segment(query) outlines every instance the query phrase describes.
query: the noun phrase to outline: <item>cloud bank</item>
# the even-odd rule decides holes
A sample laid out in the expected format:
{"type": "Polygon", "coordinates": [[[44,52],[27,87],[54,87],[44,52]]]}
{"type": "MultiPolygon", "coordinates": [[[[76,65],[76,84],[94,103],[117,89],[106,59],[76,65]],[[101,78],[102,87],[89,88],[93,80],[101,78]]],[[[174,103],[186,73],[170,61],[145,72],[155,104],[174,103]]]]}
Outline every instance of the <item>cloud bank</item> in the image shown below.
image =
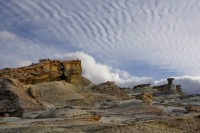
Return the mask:
{"type": "MultiPolygon", "coordinates": [[[[90,80],[94,83],[96,83],[96,84],[108,81],[113,81],[118,85],[122,87],[127,87],[134,88],[132,87],[139,84],[150,83],[153,85],[159,85],[167,83],[167,81],[166,79],[162,79],[158,81],[155,81],[153,78],[149,77],[137,77],[131,76],[128,72],[113,68],[110,66],[96,62],[94,58],[91,56],[83,52],[77,52],[73,53],[65,54],[63,55],[59,54],[55,55],[56,58],[66,60],[64,59],[72,60],[77,58],[81,59],[82,63],[83,71],[83,76],[87,77],[90,80]]],[[[175,79],[174,84],[179,85],[179,84],[182,85],[183,92],[187,93],[188,94],[200,94],[200,77],[195,77],[183,76],[181,77],[174,77],[175,79]]]]}
{"type": "Polygon", "coordinates": [[[110,66],[96,62],[94,58],[91,56],[83,52],[76,52],[74,53],[66,54],[62,55],[58,54],[57,53],[56,58],[66,60],[72,60],[77,58],[81,59],[82,63],[83,71],[83,76],[87,77],[90,80],[94,83],[100,83],[108,81],[114,81],[119,85],[129,87],[134,84],[136,84],[144,82],[151,82],[153,81],[152,78],[144,77],[134,77],[130,76],[128,72],[120,70],[121,69],[115,69],[110,66]]]}

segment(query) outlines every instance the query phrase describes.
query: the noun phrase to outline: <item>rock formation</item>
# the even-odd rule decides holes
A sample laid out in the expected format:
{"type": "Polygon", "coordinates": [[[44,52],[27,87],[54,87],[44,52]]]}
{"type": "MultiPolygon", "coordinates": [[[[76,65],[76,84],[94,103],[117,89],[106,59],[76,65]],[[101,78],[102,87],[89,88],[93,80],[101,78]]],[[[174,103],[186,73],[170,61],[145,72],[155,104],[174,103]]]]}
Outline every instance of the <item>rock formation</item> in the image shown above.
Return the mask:
{"type": "Polygon", "coordinates": [[[134,86],[133,90],[134,89],[146,87],[150,87],[152,85],[150,84],[141,84],[134,86]]]}
{"type": "Polygon", "coordinates": [[[81,84],[82,77],[81,76],[82,72],[81,61],[79,60],[64,61],[56,60],[42,59],[44,60],[40,60],[39,63],[24,67],[16,68],[7,68],[0,70],[0,74],[5,77],[15,79],[25,84],[34,84],[46,82],[55,81],[64,80],[71,83],[77,84],[81,84]]]}
{"type": "Polygon", "coordinates": [[[7,68],[0,70],[0,116],[22,116],[23,113],[26,112],[36,111],[48,109],[54,106],[79,105],[83,105],[87,104],[85,98],[78,93],[78,87],[79,85],[83,86],[92,83],[85,78],[81,76],[82,73],[81,60],[64,61],[44,59],[39,61],[39,63],[24,67],[16,68],[7,68]]]}
{"type": "Polygon", "coordinates": [[[107,82],[99,84],[100,85],[96,85],[92,87],[92,91],[94,92],[98,92],[103,94],[107,94],[113,96],[114,96],[120,99],[125,99],[123,100],[131,98],[128,96],[128,93],[121,89],[113,82],[107,81],[107,82]]]}
{"type": "Polygon", "coordinates": [[[172,88],[173,84],[173,82],[174,78],[169,78],[167,79],[168,83],[167,86],[168,84],[167,89],[170,90],[172,88]]]}
{"type": "Polygon", "coordinates": [[[1,82],[0,83],[0,104],[0,115],[3,116],[4,114],[8,114],[5,116],[23,116],[21,115],[25,112],[23,111],[33,111],[42,110],[45,108],[39,103],[38,103],[30,97],[29,96],[25,90],[24,92],[24,88],[23,84],[18,81],[14,79],[4,78],[6,77],[0,77],[1,82]]]}
{"type": "Polygon", "coordinates": [[[173,83],[174,78],[169,78],[167,79],[168,83],[163,85],[157,86],[155,86],[152,88],[156,90],[154,93],[155,96],[162,95],[176,95],[181,96],[182,94],[181,86],[179,85],[175,86],[173,83]]]}
{"type": "Polygon", "coordinates": [[[150,94],[154,93],[153,92],[153,88],[152,90],[151,84],[139,84],[141,85],[134,86],[133,90],[134,94],[138,94],[147,93],[148,92],[150,94]]]}
{"type": "Polygon", "coordinates": [[[83,105],[87,104],[84,97],[78,93],[80,91],[77,86],[74,85],[63,81],[53,81],[51,82],[42,83],[35,85],[24,85],[25,89],[29,94],[32,98],[40,102],[41,103],[46,102],[53,105],[60,106],[68,106],[83,105]]]}
{"type": "Polygon", "coordinates": [[[184,96],[185,95],[182,90],[181,87],[181,85],[176,85],[176,89],[178,93],[182,96],[184,96]]]}

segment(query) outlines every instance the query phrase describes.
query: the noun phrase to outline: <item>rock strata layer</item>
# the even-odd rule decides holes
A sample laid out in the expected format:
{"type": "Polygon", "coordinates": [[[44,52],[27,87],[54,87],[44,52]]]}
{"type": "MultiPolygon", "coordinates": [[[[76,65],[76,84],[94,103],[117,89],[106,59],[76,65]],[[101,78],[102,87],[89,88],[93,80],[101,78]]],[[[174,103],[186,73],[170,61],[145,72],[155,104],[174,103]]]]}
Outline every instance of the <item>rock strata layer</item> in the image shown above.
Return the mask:
{"type": "Polygon", "coordinates": [[[82,73],[82,69],[81,62],[80,60],[62,61],[58,60],[54,60],[44,59],[45,60],[40,60],[39,63],[34,64],[34,62],[32,65],[18,68],[7,68],[0,70],[0,75],[4,76],[5,77],[15,79],[25,84],[34,84],[46,82],[55,81],[65,80],[65,81],[76,84],[80,84],[82,79],[81,75],[82,73]]]}

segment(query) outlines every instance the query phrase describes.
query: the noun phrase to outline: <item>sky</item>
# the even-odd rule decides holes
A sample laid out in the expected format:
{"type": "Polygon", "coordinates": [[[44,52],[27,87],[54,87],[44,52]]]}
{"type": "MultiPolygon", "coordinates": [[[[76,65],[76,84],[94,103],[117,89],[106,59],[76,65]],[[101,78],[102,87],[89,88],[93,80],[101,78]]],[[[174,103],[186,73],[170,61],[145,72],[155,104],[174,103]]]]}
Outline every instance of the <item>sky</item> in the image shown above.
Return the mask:
{"type": "Polygon", "coordinates": [[[30,64],[44,58],[68,60],[66,59],[76,59],[77,57],[82,60],[83,68],[83,75],[95,83],[101,83],[109,80],[114,81],[121,86],[133,87],[135,85],[142,83],[162,84],[166,82],[166,78],[171,77],[176,77],[175,83],[182,85],[185,92],[195,94],[200,93],[200,28],[200,0],[0,0],[0,68],[11,67],[18,67],[30,64]]]}

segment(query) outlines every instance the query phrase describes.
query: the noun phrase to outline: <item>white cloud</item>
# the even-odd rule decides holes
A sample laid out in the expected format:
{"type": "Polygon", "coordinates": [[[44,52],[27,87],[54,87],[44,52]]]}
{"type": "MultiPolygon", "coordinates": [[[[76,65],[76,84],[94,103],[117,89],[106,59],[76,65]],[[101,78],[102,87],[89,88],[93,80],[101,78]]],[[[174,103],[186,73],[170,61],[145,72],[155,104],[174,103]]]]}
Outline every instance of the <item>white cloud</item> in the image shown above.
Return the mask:
{"type": "Polygon", "coordinates": [[[176,81],[175,79],[175,84],[181,84],[182,86],[182,88],[185,93],[196,94],[200,94],[200,79],[199,75],[198,77],[185,76],[181,76],[183,77],[175,77],[176,81]]]}
{"type": "MultiPolygon", "coordinates": [[[[122,87],[127,87],[134,88],[132,87],[139,84],[150,83],[153,85],[160,85],[165,84],[167,83],[167,79],[162,79],[158,81],[155,81],[153,78],[149,77],[137,77],[131,76],[128,72],[113,68],[110,66],[96,62],[94,58],[91,56],[83,52],[76,52],[62,55],[64,54],[59,54],[55,55],[56,58],[66,60],[73,60],[78,58],[81,59],[82,63],[83,71],[83,76],[87,77],[90,80],[94,83],[100,83],[108,81],[113,81],[117,84],[122,87]]],[[[174,77],[175,79],[174,84],[178,85],[182,85],[182,88],[183,92],[190,94],[200,94],[200,77],[195,77],[184,76],[180,77],[174,77]]]]}
{"type": "Polygon", "coordinates": [[[125,86],[127,87],[131,87],[132,89],[133,85],[135,85],[146,82],[151,83],[153,82],[153,79],[148,77],[133,77],[128,73],[119,69],[115,69],[110,66],[96,62],[94,58],[91,56],[83,52],[74,52],[76,53],[62,54],[58,54],[57,53],[56,58],[66,60],[81,59],[83,70],[83,76],[87,77],[90,80],[94,83],[100,83],[108,81],[113,81],[117,83],[119,85],[123,87],[125,86]]]}

